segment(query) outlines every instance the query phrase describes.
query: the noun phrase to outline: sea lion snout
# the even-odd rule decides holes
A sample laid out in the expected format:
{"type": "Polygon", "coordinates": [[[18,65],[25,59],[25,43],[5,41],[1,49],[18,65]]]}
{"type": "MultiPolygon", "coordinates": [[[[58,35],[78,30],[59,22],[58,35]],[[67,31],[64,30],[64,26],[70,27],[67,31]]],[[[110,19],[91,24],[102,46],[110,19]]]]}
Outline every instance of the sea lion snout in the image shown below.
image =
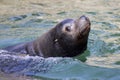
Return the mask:
{"type": "Polygon", "coordinates": [[[88,33],[89,33],[91,23],[90,22],[89,18],[83,15],[84,16],[82,16],[78,19],[76,21],[76,27],[77,25],[79,29],[79,33],[83,35],[84,35],[88,33]]]}
{"type": "Polygon", "coordinates": [[[88,21],[89,19],[89,18],[83,15],[84,16],[82,16],[79,18],[85,21],[88,21]]]}

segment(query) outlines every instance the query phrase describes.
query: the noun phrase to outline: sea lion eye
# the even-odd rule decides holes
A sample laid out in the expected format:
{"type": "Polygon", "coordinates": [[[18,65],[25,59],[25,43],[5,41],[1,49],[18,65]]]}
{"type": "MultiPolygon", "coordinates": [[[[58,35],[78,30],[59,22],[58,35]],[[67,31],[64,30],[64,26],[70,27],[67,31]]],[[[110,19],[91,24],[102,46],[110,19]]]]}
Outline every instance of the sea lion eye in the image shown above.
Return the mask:
{"type": "Polygon", "coordinates": [[[71,31],[71,26],[66,26],[65,30],[69,32],[71,31]]]}

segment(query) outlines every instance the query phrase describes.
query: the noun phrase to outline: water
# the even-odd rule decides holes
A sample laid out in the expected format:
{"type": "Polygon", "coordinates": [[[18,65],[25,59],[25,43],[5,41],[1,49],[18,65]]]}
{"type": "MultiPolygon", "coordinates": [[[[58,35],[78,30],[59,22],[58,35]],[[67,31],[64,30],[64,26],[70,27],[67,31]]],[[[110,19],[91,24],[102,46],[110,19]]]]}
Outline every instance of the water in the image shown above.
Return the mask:
{"type": "Polygon", "coordinates": [[[54,79],[73,80],[91,80],[116,80],[120,79],[119,73],[120,75],[120,69],[114,68],[106,68],[91,66],[84,63],[76,59],[68,58],[60,58],[62,57],[52,58],[52,57],[44,59],[45,58],[39,57],[35,57],[20,55],[22,56],[12,55],[12,56],[8,54],[13,54],[5,51],[1,51],[0,56],[0,67],[1,71],[3,71],[7,73],[16,73],[16,75],[21,75],[34,76],[34,78],[46,80],[54,79]]]}
{"type": "MultiPolygon", "coordinates": [[[[120,78],[119,76],[120,72],[120,18],[120,1],[118,0],[99,0],[101,1],[95,0],[75,0],[77,1],[71,0],[67,1],[57,0],[58,1],[53,0],[49,1],[50,0],[33,0],[35,1],[29,0],[20,1],[18,0],[13,0],[13,2],[10,2],[6,0],[1,0],[0,7],[1,12],[0,13],[0,48],[10,45],[33,40],[53,27],[60,21],[67,18],[77,18],[82,15],[85,15],[89,17],[92,23],[91,28],[92,28],[89,36],[88,47],[88,48],[83,55],[72,58],[49,58],[45,59],[36,57],[25,56],[23,55],[19,56],[6,54],[1,54],[2,52],[0,49],[0,55],[1,63],[5,62],[7,58],[8,62],[7,64],[11,65],[6,67],[1,67],[2,64],[0,66],[3,71],[6,70],[6,72],[11,73],[10,71],[12,71],[12,73],[18,74],[22,74],[32,76],[31,80],[41,79],[46,80],[54,79],[73,80],[119,80],[120,78]],[[27,64],[27,69],[25,66],[21,66],[21,64],[27,64]],[[32,65],[35,64],[37,65],[32,66],[27,62],[28,60],[32,65]],[[15,61],[17,65],[13,64],[15,63],[11,64],[10,63],[15,61]],[[20,62],[22,61],[23,63],[20,62]]],[[[0,73],[1,79],[4,79],[9,80],[8,74],[4,74],[4,76],[2,72],[0,73]]],[[[24,77],[20,77],[21,80],[25,80],[29,77],[22,78],[24,77]]],[[[10,79],[14,78],[16,80],[16,76],[14,76],[10,79]]]]}

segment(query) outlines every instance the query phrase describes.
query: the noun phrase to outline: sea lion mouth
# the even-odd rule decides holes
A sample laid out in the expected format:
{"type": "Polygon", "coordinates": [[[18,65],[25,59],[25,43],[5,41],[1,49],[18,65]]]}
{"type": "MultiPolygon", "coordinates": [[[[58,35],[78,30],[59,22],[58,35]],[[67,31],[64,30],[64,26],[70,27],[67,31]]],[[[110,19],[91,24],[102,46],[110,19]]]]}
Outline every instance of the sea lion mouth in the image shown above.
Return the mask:
{"type": "Polygon", "coordinates": [[[89,33],[91,23],[90,22],[89,18],[83,15],[84,16],[82,16],[78,19],[76,21],[76,25],[77,25],[79,29],[78,29],[80,34],[84,35],[88,33],[89,33]]]}

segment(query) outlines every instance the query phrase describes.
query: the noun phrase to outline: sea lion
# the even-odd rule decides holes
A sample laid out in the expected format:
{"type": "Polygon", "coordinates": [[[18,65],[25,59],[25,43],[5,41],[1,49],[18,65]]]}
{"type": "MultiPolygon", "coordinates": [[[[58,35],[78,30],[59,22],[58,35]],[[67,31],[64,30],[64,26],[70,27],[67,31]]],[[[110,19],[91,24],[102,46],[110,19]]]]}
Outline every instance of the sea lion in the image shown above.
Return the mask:
{"type": "Polygon", "coordinates": [[[73,19],[66,19],[57,24],[56,26],[44,34],[40,37],[33,41],[25,43],[19,44],[12,46],[10,46],[4,49],[12,52],[24,53],[27,54],[34,56],[48,57],[72,57],[82,53],[86,50],[87,46],[88,38],[90,30],[90,26],[91,24],[89,18],[85,16],[81,16],[81,17],[75,20],[73,19]]]}

